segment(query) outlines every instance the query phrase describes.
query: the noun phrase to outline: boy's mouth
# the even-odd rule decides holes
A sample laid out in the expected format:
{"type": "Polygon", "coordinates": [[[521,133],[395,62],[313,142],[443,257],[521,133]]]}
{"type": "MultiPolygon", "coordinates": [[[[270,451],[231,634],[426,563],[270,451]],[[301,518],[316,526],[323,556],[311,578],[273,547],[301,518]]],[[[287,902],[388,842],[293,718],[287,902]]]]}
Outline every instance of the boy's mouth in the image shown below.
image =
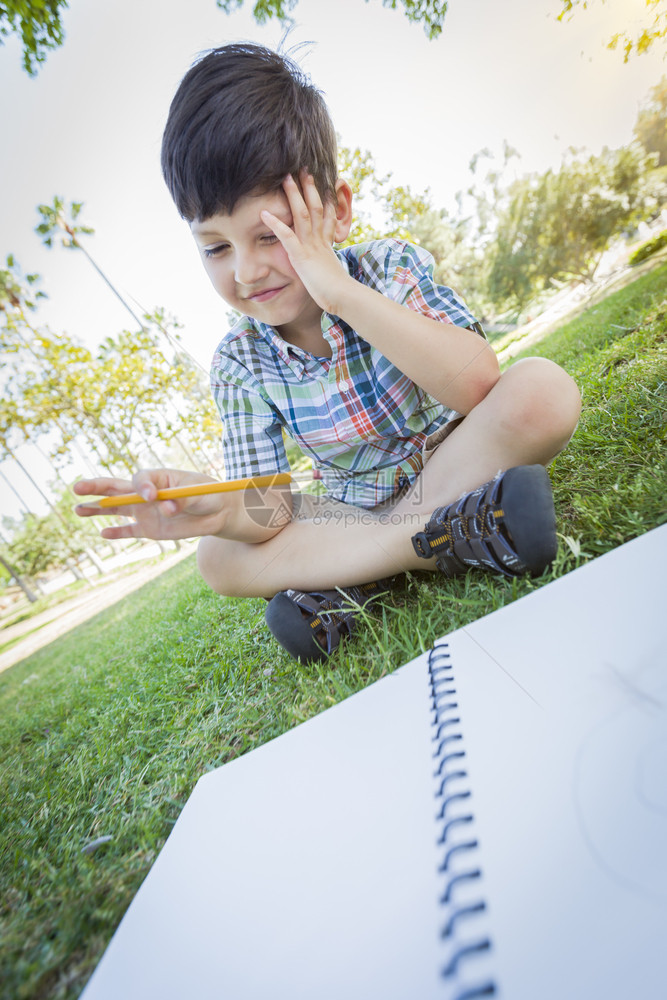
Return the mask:
{"type": "Polygon", "coordinates": [[[279,286],[261,290],[251,294],[252,295],[247,296],[247,299],[254,302],[264,302],[268,301],[277,295],[286,286],[279,286]]]}

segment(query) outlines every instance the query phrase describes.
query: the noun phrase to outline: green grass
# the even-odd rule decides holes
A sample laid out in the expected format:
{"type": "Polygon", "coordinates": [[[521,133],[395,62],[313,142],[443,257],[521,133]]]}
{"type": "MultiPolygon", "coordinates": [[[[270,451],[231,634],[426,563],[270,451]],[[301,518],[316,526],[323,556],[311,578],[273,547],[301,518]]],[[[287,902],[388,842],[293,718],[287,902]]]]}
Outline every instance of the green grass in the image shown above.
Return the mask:
{"type": "Polygon", "coordinates": [[[573,375],[583,394],[582,420],[572,443],[553,464],[554,491],[563,531],[581,543],[589,554],[597,555],[665,521],[667,410],[667,263],[603,301],[526,353],[550,356],[573,375]]]}
{"type": "Polygon", "coordinates": [[[599,554],[656,526],[665,519],[665,397],[667,378],[667,264],[599,304],[531,350],[557,360],[578,380],[585,403],[576,438],[551,467],[562,543],[556,563],[538,580],[508,580],[475,573],[446,583],[415,573],[368,616],[357,638],[324,666],[301,667],[276,646],[263,626],[264,601],[220,599],[200,581],[192,556],[84,625],[0,675],[0,997],[4,1000],[60,1000],[77,996],[162,845],[199,776],[336,703],[421,652],[438,637],[529,592],[599,554]],[[88,854],[83,849],[100,836],[112,838],[88,854]]]}

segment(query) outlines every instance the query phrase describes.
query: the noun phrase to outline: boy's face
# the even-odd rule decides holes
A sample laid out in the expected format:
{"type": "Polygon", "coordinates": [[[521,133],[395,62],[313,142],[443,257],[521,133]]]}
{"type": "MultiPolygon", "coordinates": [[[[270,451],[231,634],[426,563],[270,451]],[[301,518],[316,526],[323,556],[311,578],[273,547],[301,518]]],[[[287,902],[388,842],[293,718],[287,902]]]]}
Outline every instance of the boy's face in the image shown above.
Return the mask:
{"type": "Polygon", "coordinates": [[[280,190],[263,194],[252,194],[241,198],[230,215],[217,214],[203,221],[194,221],[190,227],[201,254],[204,266],[215,289],[228,304],[240,312],[278,329],[284,339],[293,340],[314,329],[321,331],[321,310],[309,295],[293,268],[281,243],[260,218],[260,211],[267,209],[291,227],[292,216],[285,194],[280,190]]]}

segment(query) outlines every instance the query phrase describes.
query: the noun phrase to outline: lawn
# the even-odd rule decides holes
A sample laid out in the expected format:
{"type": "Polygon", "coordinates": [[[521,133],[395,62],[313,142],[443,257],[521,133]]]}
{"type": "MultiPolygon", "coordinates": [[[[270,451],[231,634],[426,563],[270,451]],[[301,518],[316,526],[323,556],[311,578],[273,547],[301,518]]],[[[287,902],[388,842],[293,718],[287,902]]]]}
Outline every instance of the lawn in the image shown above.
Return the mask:
{"type": "Polygon", "coordinates": [[[584,398],[582,420],[573,442],[551,467],[561,540],[558,561],[538,580],[508,580],[474,573],[450,582],[412,574],[368,617],[358,637],[324,666],[301,667],[279,649],[263,627],[264,601],[221,599],[200,583],[193,556],[79,628],[0,675],[0,998],[7,1000],[77,997],[125,910],[148,871],[199,776],[336,703],[426,649],[438,637],[529,592],[588,560],[658,525],[666,519],[667,267],[666,263],[594,307],[529,351],[556,359],[576,378],[584,398]]]}

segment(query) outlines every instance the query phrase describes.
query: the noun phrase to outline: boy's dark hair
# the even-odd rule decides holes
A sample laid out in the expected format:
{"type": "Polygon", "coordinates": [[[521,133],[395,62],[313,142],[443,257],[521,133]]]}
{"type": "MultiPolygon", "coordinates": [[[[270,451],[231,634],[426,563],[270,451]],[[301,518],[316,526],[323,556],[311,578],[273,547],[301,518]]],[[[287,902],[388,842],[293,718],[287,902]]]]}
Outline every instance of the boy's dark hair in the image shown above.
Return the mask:
{"type": "Polygon", "coordinates": [[[312,173],[322,199],[334,199],[337,174],[336,136],[330,116],[322,96],[293,61],[264,47],[250,43],[234,43],[209,51],[185,75],[172,101],[162,141],[161,161],[164,178],[180,213],[187,221],[201,221],[220,212],[230,215],[239,199],[253,192],[268,192],[278,189],[287,174],[297,175],[304,168],[312,173]]]}

